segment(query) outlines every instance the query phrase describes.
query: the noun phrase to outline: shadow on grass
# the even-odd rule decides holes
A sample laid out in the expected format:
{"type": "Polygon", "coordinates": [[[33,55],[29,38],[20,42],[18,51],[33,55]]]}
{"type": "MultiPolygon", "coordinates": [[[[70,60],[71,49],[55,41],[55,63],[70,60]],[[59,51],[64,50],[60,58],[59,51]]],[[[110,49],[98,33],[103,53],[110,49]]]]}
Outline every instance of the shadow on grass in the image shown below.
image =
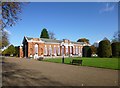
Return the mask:
{"type": "Polygon", "coordinates": [[[19,68],[16,64],[12,63],[4,62],[2,68],[3,69],[2,72],[2,82],[3,88],[7,87],[8,86],[56,86],[54,85],[58,86],[62,86],[64,84],[58,83],[60,82],[53,81],[50,79],[46,77],[40,72],[34,71],[35,70],[25,69],[19,69],[19,68]]]}

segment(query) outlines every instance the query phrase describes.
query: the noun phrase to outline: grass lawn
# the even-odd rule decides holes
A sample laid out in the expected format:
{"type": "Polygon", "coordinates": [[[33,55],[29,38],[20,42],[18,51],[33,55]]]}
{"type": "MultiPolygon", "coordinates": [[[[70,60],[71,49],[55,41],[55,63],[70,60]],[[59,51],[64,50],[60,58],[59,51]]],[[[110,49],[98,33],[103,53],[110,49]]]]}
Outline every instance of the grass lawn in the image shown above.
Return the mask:
{"type": "MultiPolygon", "coordinates": [[[[106,68],[118,70],[119,69],[120,71],[120,66],[118,66],[118,60],[120,63],[120,59],[119,61],[118,58],[82,58],[84,57],[80,58],[81,57],[77,58],[79,57],[74,57],[72,58],[65,58],[64,60],[65,64],[71,64],[69,63],[73,60],[71,59],[79,59],[83,60],[82,65],[83,66],[89,66],[102,68],[106,68]]],[[[42,61],[53,62],[58,63],[62,63],[62,58],[48,58],[50,59],[45,59],[42,61]]]]}

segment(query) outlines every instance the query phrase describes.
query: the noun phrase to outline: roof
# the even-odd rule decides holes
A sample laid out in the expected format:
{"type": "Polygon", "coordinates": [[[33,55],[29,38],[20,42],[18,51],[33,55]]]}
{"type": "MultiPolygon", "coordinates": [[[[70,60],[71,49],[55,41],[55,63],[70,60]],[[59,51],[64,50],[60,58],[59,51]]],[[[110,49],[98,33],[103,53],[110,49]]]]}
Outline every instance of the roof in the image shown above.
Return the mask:
{"type": "Polygon", "coordinates": [[[71,43],[78,44],[86,44],[83,42],[75,42],[71,41],[71,43]]]}
{"type": "MultiPolygon", "coordinates": [[[[26,36],[27,40],[36,39],[41,40],[47,43],[62,43],[64,41],[62,40],[51,39],[43,38],[37,38],[27,37],[26,36]]],[[[76,44],[82,44],[82,45],[86,43],[82,42],[75,42],[71,41],[71,43],[76,44]]]]}
{"type": "Polygon", "coordinates": [[[61,40],[52,39],[40,38],[41,40],[45,42],[49,42],[60,43],[63,41],[61,40]]]}

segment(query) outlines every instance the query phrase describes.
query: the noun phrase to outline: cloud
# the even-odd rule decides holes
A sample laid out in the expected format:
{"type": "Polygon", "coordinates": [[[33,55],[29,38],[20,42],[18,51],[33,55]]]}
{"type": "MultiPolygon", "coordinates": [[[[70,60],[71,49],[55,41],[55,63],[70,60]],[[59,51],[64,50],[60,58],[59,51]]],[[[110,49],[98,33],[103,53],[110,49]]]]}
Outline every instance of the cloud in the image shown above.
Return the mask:
{"type": "Polygon", "coordinates": [[[108,3],[107,2],[104,8],[103,8],[99,11],[100,13],[113,11],[115,7],[115,5],[111,5],[108,3]]]}

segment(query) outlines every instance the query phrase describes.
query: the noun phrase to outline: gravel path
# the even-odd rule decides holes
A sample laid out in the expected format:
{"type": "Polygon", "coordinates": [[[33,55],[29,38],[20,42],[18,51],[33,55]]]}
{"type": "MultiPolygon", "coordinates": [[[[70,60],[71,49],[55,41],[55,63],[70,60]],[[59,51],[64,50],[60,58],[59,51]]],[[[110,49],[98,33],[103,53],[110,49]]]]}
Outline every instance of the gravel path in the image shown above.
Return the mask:
{"type": "Polygon", "coordinates": [[[118,86],[118,70],[114,70],[98,68],[90,67],[79,66],[63,64],[57,63],[45,62],[33,60],[20,58],[6,58],[5,61],[5,63],[3,63],[3,72],[2,76],[3,80],[2,79],[3,85],[4,86],[118,86]]]}

